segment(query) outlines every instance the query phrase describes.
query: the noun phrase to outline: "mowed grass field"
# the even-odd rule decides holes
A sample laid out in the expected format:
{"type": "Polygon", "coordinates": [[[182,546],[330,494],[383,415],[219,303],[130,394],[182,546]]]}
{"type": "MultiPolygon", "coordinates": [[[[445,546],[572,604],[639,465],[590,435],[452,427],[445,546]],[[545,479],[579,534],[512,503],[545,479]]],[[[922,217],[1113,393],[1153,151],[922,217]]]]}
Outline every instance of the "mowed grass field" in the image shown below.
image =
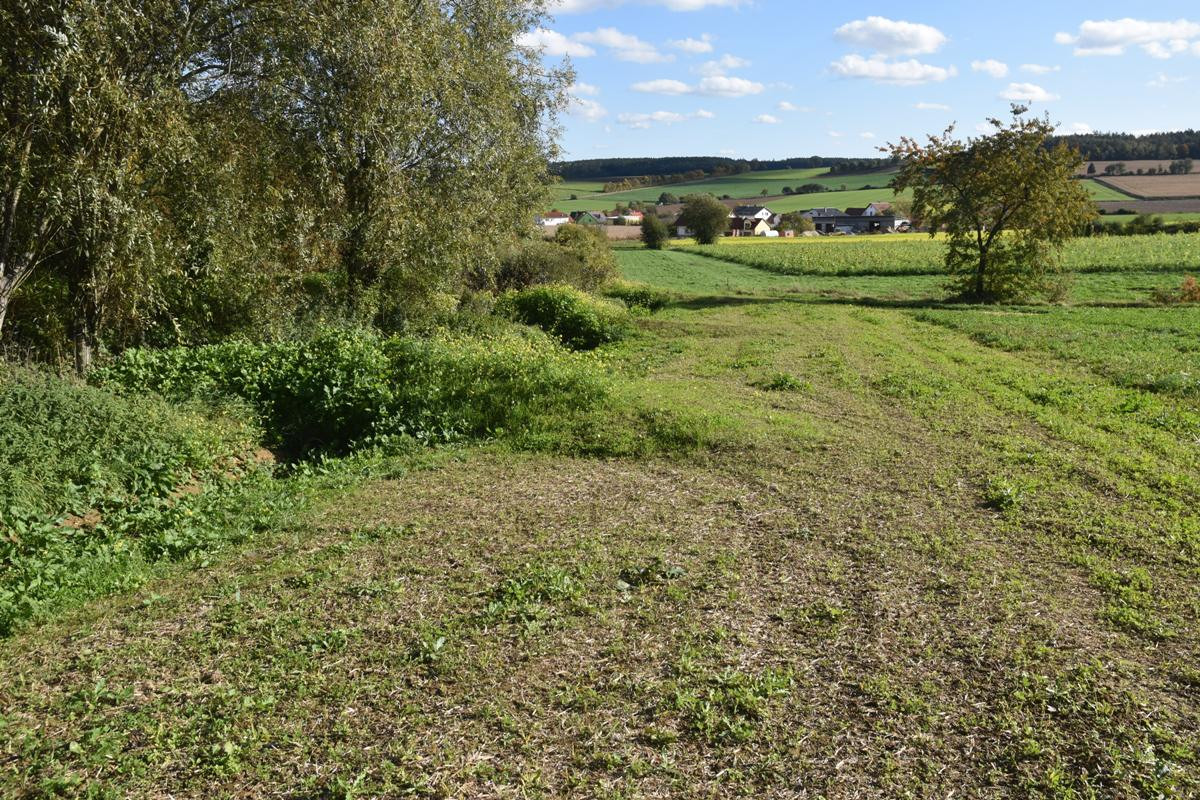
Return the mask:
{"type": "Polygon", "coordinates": [[[796,276],[685,251],[617,251],[625,276],[673,291],[674,303],[639,318],[637,334],[600,352],[622,401],[588,430],[618,429],[630,412],[672,448],[651,457],[589,455],[576,446],[521,453],[496,445],[442,448],[355,466],[354,476],[236,550],[168,572],[157,581],[0,642],[0,797],[887,798],[891,797],[1188,798],[1200,793],[1200,307],[1146,305],[1145,282],[1177,285],[1188,265],[1144,266],[1163,241],[1130,244],[1122,263],[1078,277],[1091,294],[1060,305],[969,307],[945,304],[938,275],[873,272],[852,263],[890,264],[906,240],[867,239],[882,255],[788,243],[779,249],[846,259],[796,276]]]}

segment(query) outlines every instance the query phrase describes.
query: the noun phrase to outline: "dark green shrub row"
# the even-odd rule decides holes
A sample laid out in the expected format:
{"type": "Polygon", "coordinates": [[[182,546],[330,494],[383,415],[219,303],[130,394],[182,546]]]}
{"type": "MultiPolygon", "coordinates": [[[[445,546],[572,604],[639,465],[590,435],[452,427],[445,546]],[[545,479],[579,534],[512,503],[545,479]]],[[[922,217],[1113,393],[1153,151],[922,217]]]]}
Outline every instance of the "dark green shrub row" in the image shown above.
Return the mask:
{"type": "Polygon", "coordinates": [[[265,344],[229,343],[189,349],[129,351],[94,375],[99,383],[136,393],[156,392],[172,399],[227,397],[242,399],[256,410],[271,442],[293,457],[312,452],[339,453],[358,445],[384,442],[400,436],[423,441],[492,436],[524,429],[557,410],[589,406],[604,394],[607,383],[596,364],[585,357],[565,352],[546,339],[509,335],[483,339],[386,337],[364,330],[328,330],[307,341],[265,344]]]}
{"type": "Polygon", "coordinates": [[[535,287],[503,296],[497,304],[497,311],[506,314],[516,321],[538,327],[559,339],[565,346],[577,350],[590,350],[625,337],[629,330],[628,314],[624,309],[610,302],[565,285],[547,285],[535,287]]]}

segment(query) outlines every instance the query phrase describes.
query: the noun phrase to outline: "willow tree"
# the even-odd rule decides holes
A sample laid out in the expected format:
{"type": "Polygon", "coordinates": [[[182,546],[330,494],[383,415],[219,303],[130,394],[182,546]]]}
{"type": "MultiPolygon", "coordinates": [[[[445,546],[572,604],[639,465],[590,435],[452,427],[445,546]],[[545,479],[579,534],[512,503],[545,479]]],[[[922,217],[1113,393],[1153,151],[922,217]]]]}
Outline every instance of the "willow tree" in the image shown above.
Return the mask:
{"type": "Polygon", "coordinates": [[[1076,173],[1083,160],[1078,152],[1062,143],[1048,144],[1056,128],[1046,118],[1026,117],[1027,108],[1013,105],[1011,122],[989,119],[990,133],[964,140],[955,139],[952,128],[922,144],[907,137],[885,149],[901,164],[894,186],[897,193],[912,189],[912,216],[930,227],[931,236],[943,230],[947,237],[946,267],[963,298],[979,302],[994,302],[1015,299],[1046,290],[1050,277],[1060,269],[1062,246],[1094,219],[1097,210],[1076,173]]]}
{"type": "Polygon", "coordinates": [[[429,292],[452,287],[465,270],[488,260],[508,235],[530,224],[531,211],[547,185],[547,162],[554,156],[553,117],[564,105],[569,76],[564,70],[545,70],[537,53],[514,44],[518,35],[542,19],[541,0],[383,0],[312,2],[296,0],[286,26],[275,32],[267,46],[268,77],[259,88],[259,107],[271,110],[308,154],[315,188],[338,225],[338,243],[349,305],[360,306],[367,292],[374,289],[375,309],[404,317],[429,292]]]}

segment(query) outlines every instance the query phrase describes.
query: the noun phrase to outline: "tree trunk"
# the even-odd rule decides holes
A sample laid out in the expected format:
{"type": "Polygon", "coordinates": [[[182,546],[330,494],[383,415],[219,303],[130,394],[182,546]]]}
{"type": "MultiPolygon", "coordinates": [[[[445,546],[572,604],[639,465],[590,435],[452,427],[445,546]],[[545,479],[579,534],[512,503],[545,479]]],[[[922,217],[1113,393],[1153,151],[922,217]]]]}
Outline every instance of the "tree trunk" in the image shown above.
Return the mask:
{"type": "MultiPolygon", "coordinates": [[[[90,272],[87,264],[78,261],[70,265],[68,272],[68,287],[72,311],[71,334],[74,356],[74,365],[76,373],[81,376],[85,375],[92,363],[96,349],[99,312],[95,295],[89,282],[90,272]]],[[[82,259],[77,254],[74,259],[82,259]]]]}
{"type": "Polygon", "coordinates": [[[343,179],[343,186],[349,220],[348,228],[343,246],[343,263],[347,278],[347,304],[352,311],[357,308],[362,291],[374,283],[376,276],[376,271],[368,255],[371,219],[371,191],[370,158],[363,156],[356,167],[347,171],[343,179]]]}

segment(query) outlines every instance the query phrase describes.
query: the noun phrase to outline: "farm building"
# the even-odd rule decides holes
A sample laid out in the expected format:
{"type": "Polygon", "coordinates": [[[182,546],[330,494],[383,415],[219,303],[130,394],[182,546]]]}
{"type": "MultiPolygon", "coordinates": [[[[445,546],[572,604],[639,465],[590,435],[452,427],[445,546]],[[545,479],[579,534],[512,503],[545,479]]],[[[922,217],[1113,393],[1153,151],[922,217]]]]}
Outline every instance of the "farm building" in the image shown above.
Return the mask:
{"type": "Polygon", "coordinates": [[[544,214],[538,215],[535,219],[536,224],[545,227],[556,227],[561,225],[570,223],[572,221],[570,215],[557,210],[552,210],[544,214]]]}
{"type": "Polygon", "coordinates": [[[608,225],[607,215],[602,211],[577,211],[570,214],[571,220],[577,224],[586,225],[608,225]]]}
{"type": "Polygon", "coordinates": [[[834,208],[820,208],[804,212],[802,216],[811,220],[819,233],[862,233],[888,231],[894,230],[896,226],[896,218],[889,210],[885,213],[880,213],[878,206],[888,204],[873,204],[865,208],[848,208],[844,212],[834,208]]]}

